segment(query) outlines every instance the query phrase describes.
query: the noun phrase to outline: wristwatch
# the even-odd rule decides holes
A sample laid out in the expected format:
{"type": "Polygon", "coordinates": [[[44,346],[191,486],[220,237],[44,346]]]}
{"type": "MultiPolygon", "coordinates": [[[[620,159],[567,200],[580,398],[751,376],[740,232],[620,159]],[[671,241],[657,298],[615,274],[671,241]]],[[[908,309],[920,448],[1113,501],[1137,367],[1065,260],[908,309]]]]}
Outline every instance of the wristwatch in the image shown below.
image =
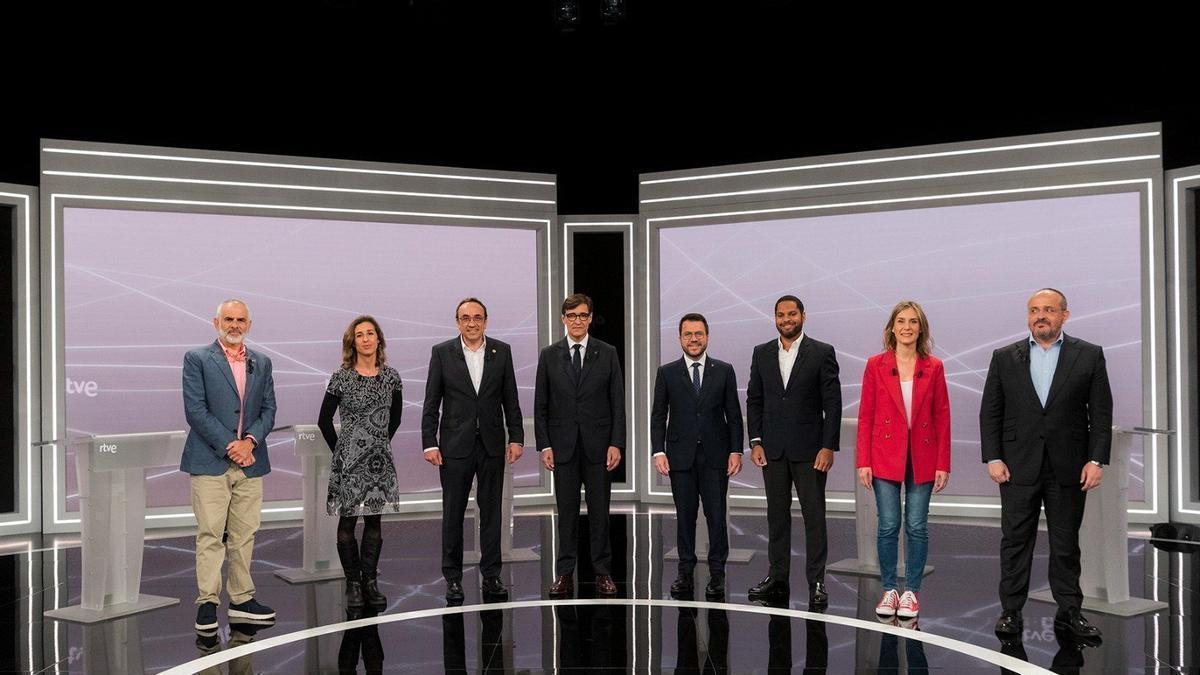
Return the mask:
{"type": "Polygon", "coordinates": [[[1104,464],[1097,460],[1090,460],[1090,463],[1098,467],[1104,468],[1104,464]]]}

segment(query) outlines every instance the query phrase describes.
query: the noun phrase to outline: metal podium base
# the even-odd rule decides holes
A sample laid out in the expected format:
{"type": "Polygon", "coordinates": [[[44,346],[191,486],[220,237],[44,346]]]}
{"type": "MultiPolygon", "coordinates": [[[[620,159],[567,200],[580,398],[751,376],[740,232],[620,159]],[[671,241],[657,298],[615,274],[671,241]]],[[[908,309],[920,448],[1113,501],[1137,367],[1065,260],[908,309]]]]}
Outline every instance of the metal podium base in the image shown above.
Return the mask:
{"type": "MultiPolygon", "coordinates": [[[[1119,602],[1109,602],[1085,596],[1082,603],[1082,608],[1089,611],[1122,617],[1131,617],[1167,608],[1168,604],[1164,602],[1138,598],[1132,598],[1119,602]]],[[[1055,602],[1049,589],[1029,593],[1029,598],[1038,601],[1054,604],[1055,602]]]]}
{"type": "Polygon", "coordinates": [[[300,568],[290,568],[273,571],[275,576],[291,584],[300,584],[344,578],[344,572],[342,568],[338,567],[310,572],[300,568]]]}
{"type": "MultiPolygon", "coordinates": [[[[507,563],[516,562],[532,562],[541,560],[540,555],[531,548],[514,548],[507,552],[502,552],[501,561],[507,563]]],[[[480,560],[480,553],[477,551],[464,551],[464,564],[478,564],[480,560]]]]}
{"type": "MultiPolygon", "coordinates": [[[[747,563],[751,561],[756,551],[749,549],[731,548],[728,553],[727,562],[742,563],[747,563]]],[[[678,547],[670,549],[663,557],[668,560],[679,560],[678,547]]],[[[707,551],[697,551],[697,565],[702,564],[706,562],[707,551]]]]}
{"type": "MultiPolygon", "coordinates": [[[[825,570],[831,573],[870,577],[878,577],[880,573],[879,567],[861,562],[858,558],[847,558],[828,565],[825,570]]],[[[905,578],[904,564],[897,564],[897,578],[905,578]]],[[[927,577],[934,572],[935,567],[927,564],[924,569],[923,577],[927,577]]]]}
{"type": "Polygon", "coordinates": [[[180,602],[178,598],[141,594],[137,601],[110,605],[98,610],[86,609],[78,605],[45,611],[44,616],[53,619],[84,624],[89,624],[101,622],[165,607],[176,605],[180,602]]]}

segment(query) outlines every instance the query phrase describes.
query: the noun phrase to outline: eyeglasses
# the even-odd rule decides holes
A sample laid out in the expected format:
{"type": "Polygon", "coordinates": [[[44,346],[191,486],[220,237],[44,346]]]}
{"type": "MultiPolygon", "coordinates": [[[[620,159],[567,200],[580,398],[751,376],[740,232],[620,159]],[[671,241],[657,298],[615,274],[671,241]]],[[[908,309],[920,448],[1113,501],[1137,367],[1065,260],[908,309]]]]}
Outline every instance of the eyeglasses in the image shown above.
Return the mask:
{"type": "Polygon", "coordinates": [[[570,322],[582,322],[586,321],[591,317],[591,313],[568,313],[564,315],[565,319],[570,322]]]}
{"type": "Polygon", "coordinates": [[[479,315],[472,316],[459,316],[458,319],[459,322],[464,324],[479,323],[483,323],[486,321],[486,317],[479,315]]]}

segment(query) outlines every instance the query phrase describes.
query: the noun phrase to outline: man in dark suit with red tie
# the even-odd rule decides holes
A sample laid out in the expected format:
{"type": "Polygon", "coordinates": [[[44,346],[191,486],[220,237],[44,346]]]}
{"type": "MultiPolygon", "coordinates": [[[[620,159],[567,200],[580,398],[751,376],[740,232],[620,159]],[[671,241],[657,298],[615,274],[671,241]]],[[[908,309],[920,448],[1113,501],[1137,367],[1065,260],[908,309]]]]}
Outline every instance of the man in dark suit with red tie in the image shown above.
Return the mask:
{"type": "Polygon", "coordinates": [[[682,358],[660,366],[656,377],[651,422],[651,442],[654,467],[661,475],[669,476],[677,515],[677,545],[679,553],[679,575],[670,588],[673,597],[690,599],[694,590],[693,572],[696,565],[695,537],[698,505],[702,500],[709,537],[708,561],[710,576],[705,592],[707,599],[724,598],[725,565],[728,555],[728,539],[726,523],[726,499],[729,479],[742,469],[743,427],[734,368],[707,355],[708,323],[700,313],[683,315],[679,324],[680,343],[684,353],[682,358]]]}
{"type": "Polygon", "coordinates": [[[611,544],[609,538],[609,510],[611,473],[620,463],[625,443],[624,381],[615,348],[588,334],[594,307],[591,298],[583,294],[572,294],[562,302],[561,313],[567,336],[540,351],[537,369],[535,392],[535,434],[543,465],[552,472],[558,515],[559,548],[555,578],[549,590],[550,597],[565,597],[573,592],[577,550],[576,532],[579,516],[581,484],[586,495],[590,533],[590,549],[597,593],[612,596],[617,590],[611,574],[611,544]]]}
{"type": "Polygon", "coordinates": [[[786,295],[776,300],[774,318],[779,338],[755,347],[747,391],[747,422],[753,463],[762,468],[767,502],[769,575],[748,591],[751,600],[787,596],[790,591],[791,511],[793,486],[799,499],[805,527],[806,563],[810,608],[822,608],[829,603],[824,581],[827,547],[825,508],[825,481],[839,447],[842,403],[838,364],[833,346],[811,338],[803,332],[805,316],[803,303],[796,296],[786,295]]]}
{"type": "Polygon", "coordinates": [[[982,458],[1000,491],[1002,535],[1000,597],[1003,612],[994,629],[1002,636],[1023,633],[1022,609],[1026,600],[1040,511],[1044,504],[1049,535],[1049,582],[1058,609],[1054,626],[1081,638],[1099,638],[1101,633],[1080,614],[1082,600],[1079,537],[1087,492],[1100,484],[1111,449],[1112,397],[1102,348],[1061,332],[1069,314],[1064,293],[1047,287],[1036,292],[1027,302],[1027,319],[1030,335],[993,353],[982,397],[980,423],[982,458]]]}
{"type": "Polygon", "coordinates": [[[508,593],[501,581],[500,527],[507,526],[500,519],[505,462],[514,463],[523,453],[524,433],[510,345],[485,335],[488,311],[480,299],[466,298],[456,307],[456,321],[461,335],[433,347],[428,371],[422,419],[422,440],[425,460],[438,467],[442,489],[442,571],[447,585],[446,598],[452,603],[462,602],[463,520],[473,479],[477,481],[476,497],[479,503],[482,591],[486,596],[501,596],[508,593]]]}

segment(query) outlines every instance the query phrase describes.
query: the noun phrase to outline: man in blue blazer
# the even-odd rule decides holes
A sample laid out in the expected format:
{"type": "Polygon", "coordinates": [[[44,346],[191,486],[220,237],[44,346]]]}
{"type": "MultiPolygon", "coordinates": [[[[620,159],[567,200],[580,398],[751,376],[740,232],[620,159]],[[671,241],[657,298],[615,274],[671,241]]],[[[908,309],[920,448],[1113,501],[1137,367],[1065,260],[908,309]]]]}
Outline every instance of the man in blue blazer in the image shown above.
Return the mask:
{"type": "Polygon", "coordinates": [[[679,323],[680,343],[684,353],[682,358],[660,366],[656,378],[651,419],[651,442],[655,469],[663,476],[669,476],[677,514],[677,543],[679,554],[679,575],[671,587],[673,597],[690,599],[694,589],[693,572],[696,565],[695,535],[698,503],[703,502],[709,538],[708,562],[711,576],[704,593],[709,600],[724,597],[725,564],[728,556],[728,540],[726,524],[726,498],[729,479],[742,469],[743,425],[737,393],[736,375],[732,365],[707,356],[708,323],[700,313],[684,314],[679,323]]]}
{"type": "Polygon", "coordinates": [[[180,469],[190,475],[192,507],[198,524],[196,562],[198,590],[196,630],[216,630],[216,611],[221,590],[221,567],[227,556],[229,563],[227,591],[230,599],[228,614],[231,622],[274,621],[274,611],[254,600],[255,587],[249,572],[254,539],[260,523],[263,478],[270,470],[266,439],[274,424],[276,407],[270,358],[246,348],[244,342],[251,326],[249,310],[244,301],[233,299],[220,303],[213,323],[219,338],[211,344],[186,352],[183,365],[182,385],[186,419],[190,428],[184,447],[180,469]]]}

